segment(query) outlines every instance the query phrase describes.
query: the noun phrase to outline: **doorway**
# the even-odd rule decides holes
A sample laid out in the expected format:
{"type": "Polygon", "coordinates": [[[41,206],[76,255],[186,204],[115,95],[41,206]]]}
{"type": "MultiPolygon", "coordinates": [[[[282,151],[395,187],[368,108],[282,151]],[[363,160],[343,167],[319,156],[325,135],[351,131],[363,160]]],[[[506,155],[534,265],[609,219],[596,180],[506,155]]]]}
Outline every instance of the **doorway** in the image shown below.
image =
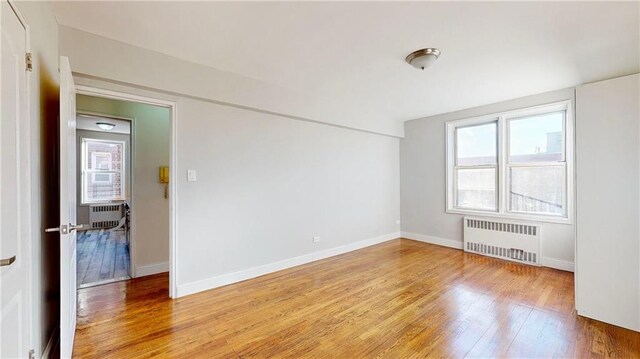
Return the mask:
{"type": "Polygon", "coordinates": [[[77,101],[76,132],[77,166],[77,222],[83,226],[77,235],[77,287],[82,288],[123,280],[131,279],[130,245],[131,241],[130,230],[131,226],[130,215],[132,192],[132,159],[131,152],[132,144],[131,137],[132,119],[120,118],[85,110],[95,107],[94,99],[78,96],[77,101]]]}
{"type": "Polygon", "coordinates": [[[77,125],[77,221],[83,228],[77,234],[77,285],[78,289],[169,271],[169,193],[168,172],[170,157],[170,132],[171,112],[169,108],[135,101],[102,97],[79,93],[76,97],[77,125]]]}

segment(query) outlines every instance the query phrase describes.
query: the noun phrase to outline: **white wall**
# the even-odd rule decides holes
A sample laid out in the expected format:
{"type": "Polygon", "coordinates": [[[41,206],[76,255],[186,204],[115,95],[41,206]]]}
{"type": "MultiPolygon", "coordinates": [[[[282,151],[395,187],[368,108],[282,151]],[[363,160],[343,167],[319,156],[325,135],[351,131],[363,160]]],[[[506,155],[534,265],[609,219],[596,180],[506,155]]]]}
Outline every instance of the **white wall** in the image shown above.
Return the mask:
{"type": "Polygon", "coordinates": [[[640,105],[640,74],[628,76],[577,87],[577,119],[576,124],[577,168],[577,194],[576,308],[579,314],[638,331],[640,327],[640,105]]]}
{"type": "Polygon", "coordinates": [[[398,139],[247,111],[194,100],[184,99],[179,102],[178,143],[178,162],[179,223],[178,227],[179,283],[188,283],[279,261],[392,233],[399,232],[395,222],[399,217],[398,139]],[[187,182],[186,169],[197,169],[198,182],[187,182]],[[312,243],[313,236],[321,236],[321,243],[312,243]]]}
{"type": "MultiPolygon", "coordinates": [[[[405,237],[432,242],[462,249],[462,215],[446,213],[446,121],[473,117],[510,110],[566,100],[574,100],[574,89],[567,89],[484,106],[405,122],[405,137],[400,140],[401,202],[402,232],[405,237]]],[[[573,271],[574,253],[574,225],[544,223],[544,239],[542,243],[542,264],[548,266],[573,271]]]]}
{"type": "Polygon", "coordinates": [[[59,108],[58,103],[59,92],[58,53],[58,27],[49,2],[14,2],[30,27],[30,45],[34,62],[33,71],[29,76],[29,96],[31,143],[31,179],[32,261],[32,309],[31,326],[32,330],[31,345],[38,356],[44,351],[48,344],[53,345],[57,339],[54,337],[59,321],[59,272],[59,237],[56,233],[46,234],[42,230],[47,227],[55,227],[59,226],[57,154],[56,144],[59,108]]]}
{"type": "MultiPolygon", "coordinates": [[[[132,259],[135,277],[168,271],[169,251],[169,200],[164,197],[165,185],[159,182],[159,166],[169,166],[170,151],[169,140],[170,111],[166,108],[144,104],[79,95],[77,95],[77,111],[95,113],[118,117],[128,118],[132,120],[132,145],[133,165],[128,181],[133,180],[133,186],[127,188],[127,198],[132,199],[132,216],[131,221],[132,239],[132,259]]],[[[88,212],[84,206],[85,211],[80,211],[86,215],[83,219],[88,220],[88,212]]]]}
{"type": "MultiPolygon", "coordinates": [[[[181,295],[228,283],[399,236],[399,154],[399,143],[397,138],[229,106],[176,94],[151,94],[178,101],[177,146],[178,171],[177,186],[177,284],[181,295]],[[186,182],[186,169],[197,169],[197,182],[186,182]],[[313,236],[321,236],[320,243],[312,243],[313,236]]],[[[61,54],[70,55],[71,64],[81,63],[82,73],[91,76],[104,75],[102,62],[97,59],[101,54],[78,44],[61,34],[61,54]]],[[[110,83],[80,76],[77,83],[149,95],[148,90],[110,83]]],[[[126,69],[111,68],[115,77],[126,83],[135,82],[137,77],[128,78],[126,69]]],[[[137,50],[117,54],[125,58],[137,54],[137,50]]]]}
{"type": "MultiPolygon", "coordinates": [[[[397,136],[402,136],[403,126],[399,121],[383,118],[384,114],[370,113],[365,109],[359,109],[365,116],[351,116],[348,111],[353,110],[348,101],[341,99],[329,102],[314,95],[314,89],[310,88],[304,93],[294,91],[236,74],[189,62],[169,56],[64,26],[59,27],[61,48],[69,58],[74,72],[135,85],[177,93],[196,98],[200,98],[241,107],[251,108],[316,122],[327,123],[379,133],[397,136]]],[[[205,39],[201,46],[207,46],[205,39]]]]}

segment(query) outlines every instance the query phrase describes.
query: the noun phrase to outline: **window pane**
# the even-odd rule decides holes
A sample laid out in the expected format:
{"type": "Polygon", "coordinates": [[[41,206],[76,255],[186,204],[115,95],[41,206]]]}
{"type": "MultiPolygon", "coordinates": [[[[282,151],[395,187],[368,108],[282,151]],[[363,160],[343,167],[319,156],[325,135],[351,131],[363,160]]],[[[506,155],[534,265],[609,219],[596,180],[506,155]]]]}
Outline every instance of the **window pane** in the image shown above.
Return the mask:
{"type": "Polygon", "coordinates": [[[457,184],[456,201],[456,207],[461,208],[487,210],[496,210],[496,172],[495,168],[484,168],[482,169],[458,169],[456,173],[457,184]]]}
{"type": "Polygon", "coordinates": [[[91,155],[92,160],[91,161],[90,168],[97,170],[111,170],[111,164],[112,162],[110,153],[98,152],[93,152],[91,155]]]}
{"type": "Polygon", "coordinates": [[[486,124],[464,127],[460,127],[456,128],[456,164],[459,166],[484,165],[493,165],[497,163],[497,144],[496,140],[497,130],[497,122],[486,123],[486,124]]]}
{"type": "Polygon", "coordinates": [[[512,211],[534,213],[561,214],[565,214],[563,190],[565,181],[565,170],[563,166],[546,166],[542,167],[514,167],[510,168],[510,191],[509,195],[510,209],[512,211]]]}
{"type": "Polygon", "coordinates": [[[565,111],[560,111],[518,119],[512,119],[509,123],[509,131],[510,163],[538,162],[563,161],[564,155],[564,127],[565,111]]]}
{"type": "Polygon", "coordinates": [[[83,177],[83,182],[84,200],[88,202],[113,200],[116,199],[123,199],[122,187],[120,179],[120,175],[113,173],[85,173],[83,177]]]}

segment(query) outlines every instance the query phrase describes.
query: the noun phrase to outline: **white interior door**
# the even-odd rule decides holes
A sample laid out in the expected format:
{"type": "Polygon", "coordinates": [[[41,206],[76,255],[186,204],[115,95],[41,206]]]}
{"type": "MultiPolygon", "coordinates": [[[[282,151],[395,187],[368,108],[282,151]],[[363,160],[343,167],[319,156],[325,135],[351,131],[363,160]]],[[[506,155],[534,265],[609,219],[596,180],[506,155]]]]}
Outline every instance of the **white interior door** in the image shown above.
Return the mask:
{"type": "Polygon", "coordinates": [[[21,358],[29,356],[30,275],[28,213],[28,170],[28,139],[23,137],[28,134],[28,125],[26,83],[27,76],[25,59],[27,40],[26,28],[6,0],[1,0],[1,54],[0,91],[1,95],[0,128],[0,278],[0,358],[21,358]]]}
{"type": "Polygon", "coordinates": [[[72,354],[76,323],[76,214],[76,96],[75,87],[68,58],[61,56],[60,61],[60,221],[61,225],[59,229],[60,233],[61,285],[61,299],[60,350],[61,358],[70,358],[72,354]]]}

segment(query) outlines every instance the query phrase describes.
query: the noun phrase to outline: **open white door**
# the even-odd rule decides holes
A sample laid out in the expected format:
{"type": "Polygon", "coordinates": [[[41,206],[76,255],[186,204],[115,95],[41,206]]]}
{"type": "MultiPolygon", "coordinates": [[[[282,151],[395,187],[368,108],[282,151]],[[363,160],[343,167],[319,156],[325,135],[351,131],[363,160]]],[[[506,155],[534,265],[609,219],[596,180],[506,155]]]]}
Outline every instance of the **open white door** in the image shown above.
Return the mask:
{"type": "Polygon", "coordinates": [[[60,193],[60,227],[46,230],[60,232],[60,266],[61,270],[60,285],[61,304],[60,313],[60,352],[61,358],[71,358],[76,325],[76,228],[76,176],[76,98],[75,87],[68,59],[61,56],[60,61],[60,193]]]}
{"type": "Polygon", "coordinates": [[[25,26],[6,0],[0,0],[1,27],[0,94],[0,218],[0,358],[23,358],[29,356],[30,306],[30,268],[29,195],[29,148],[26,80],[27,76],[25,59],[27,40],[27,35],[25,26]]]}

